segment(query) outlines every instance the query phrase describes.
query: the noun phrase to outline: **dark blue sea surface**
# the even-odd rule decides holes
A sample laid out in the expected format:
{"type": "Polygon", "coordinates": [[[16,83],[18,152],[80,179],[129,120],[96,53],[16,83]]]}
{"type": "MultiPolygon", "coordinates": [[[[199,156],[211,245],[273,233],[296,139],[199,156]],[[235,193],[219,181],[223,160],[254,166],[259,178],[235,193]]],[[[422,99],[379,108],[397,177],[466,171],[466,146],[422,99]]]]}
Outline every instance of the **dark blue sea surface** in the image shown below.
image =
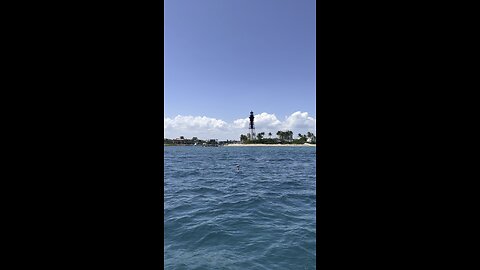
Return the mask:
{"type": "Polygon", "coordinates": [[[316,147],[190,147],[164,147],[164,269],[315,269],[316,247],[316,147]]]}

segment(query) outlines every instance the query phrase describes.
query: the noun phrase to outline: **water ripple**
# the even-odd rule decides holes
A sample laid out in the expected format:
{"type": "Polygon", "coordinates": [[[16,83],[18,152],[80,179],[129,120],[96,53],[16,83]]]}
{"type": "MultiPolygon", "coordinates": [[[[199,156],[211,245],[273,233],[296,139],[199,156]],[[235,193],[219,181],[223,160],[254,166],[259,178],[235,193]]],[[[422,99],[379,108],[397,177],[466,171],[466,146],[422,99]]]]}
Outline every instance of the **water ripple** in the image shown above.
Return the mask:
{"type": "Polygon", "coordinates": [[[316,251],[315,247],[316,235],[316,197],[315,148],[303,147],[239,148],[165,147],[164,200],[164,247],[165,269],[316,269],[315,263],[316,251]],[[240,170],[235,169],[238,163],[240,170]]]}

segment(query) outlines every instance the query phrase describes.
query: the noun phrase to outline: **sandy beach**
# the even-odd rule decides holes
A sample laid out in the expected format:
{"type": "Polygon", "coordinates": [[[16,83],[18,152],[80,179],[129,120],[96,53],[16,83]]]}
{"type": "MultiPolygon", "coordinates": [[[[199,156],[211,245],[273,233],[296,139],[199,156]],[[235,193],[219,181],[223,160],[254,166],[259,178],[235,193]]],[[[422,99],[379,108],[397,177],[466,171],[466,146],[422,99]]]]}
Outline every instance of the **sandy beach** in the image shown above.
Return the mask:
{"type": "Polygon", "coordinates": [[[251,146],[258,147],[279,147],[277,146],[284,147],[314,147],[317,145],[313,144],[229,144],[224,146],[235,147],[247,147],[251,146]]]}

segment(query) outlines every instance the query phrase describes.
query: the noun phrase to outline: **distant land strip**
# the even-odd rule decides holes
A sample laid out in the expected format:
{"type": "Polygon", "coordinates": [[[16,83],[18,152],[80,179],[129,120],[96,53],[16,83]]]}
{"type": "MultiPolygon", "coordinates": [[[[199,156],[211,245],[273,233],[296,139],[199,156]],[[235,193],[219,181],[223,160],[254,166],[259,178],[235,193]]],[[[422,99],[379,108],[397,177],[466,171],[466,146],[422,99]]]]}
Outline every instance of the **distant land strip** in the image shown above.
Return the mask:
{"type": "Polygon", "coordinates": [[[303,144],[228,144],[224,146],[235,147],[248,147],[252,146],[257,147],[297,147],[315,147],[316,145],[317,144],[312,144],[307,143],[303,144]]]}

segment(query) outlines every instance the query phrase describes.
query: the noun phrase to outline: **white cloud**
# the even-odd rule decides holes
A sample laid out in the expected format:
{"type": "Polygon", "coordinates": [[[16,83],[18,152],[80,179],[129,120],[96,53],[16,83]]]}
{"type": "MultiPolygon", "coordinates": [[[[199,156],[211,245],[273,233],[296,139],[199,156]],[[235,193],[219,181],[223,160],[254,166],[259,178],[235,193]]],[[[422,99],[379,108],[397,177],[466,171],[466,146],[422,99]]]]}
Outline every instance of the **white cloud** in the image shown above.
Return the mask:
{"type": "MultiPolygon", "coordinates": [[[[188,138],[195,136],[201,139],[217,138],[221,140],[230,139],[234,139],[238,140],[241,134],[246,134],[248,131],[249,118],[236,119],[231,124],[219,119],[202,116],[186,116],[178,115],[173,118],[164,117],[164,129],[165,137],[170,138],[175,138],[180,136],[184,136],[188,138]]],[[[275,114],[270,114],[265,112],[255,115],[255,127],[257,132],[265,132],[267,135],[270,131],[274,136],[278,130],[292,130],[294,134],[310,132],[316,133],[316,119],[309,116],[307,112],[302,112],[298,111],[285,118],[285,121],[280,121],[275,114]]]]}
{"type": "Polygon", "coordinates": [[[208,117],[204,116],[186,116],[178,115],[174,118],[164,118],[164,135],[168,138],[172,138],[182,136],[188,137],[190,138],[195,136],[205,138],[205,139],[212,138],[228,131],[229,125],[225,121],[218,119],[208,117]]]}
{"type": "MultiPolygon", "coordinates": [[[[274,114],[270,114],[263,112],[263,113],[256,115],[254,121],[256,130],[257,129],[270,129],[279,128],[281,127],[281,123],[274,114]]],[[[248,116],[247,118],[239,119],[238,119],[234,121],[234,126],[235,128],[239,128],[248,129],[249,120],[248,116]]]]}
{"type": "Polygon", "coordinates": [[[192,116],[183,116],[179,115],[172,119],[168,118],[164,118],[164,129],[170,128],[179,129],[205,129],[210,130],[219,129],[223,129],[228,125],[225,121],[217,119],[204,116],[203,117],[197,116],[196,117],[192,116]]]}
{"type": "Polygon", "coordinates": [[[294,130],[313,130],[314,134],[316,131],[316,121],[313,117],[309,117],[307,112],[302,112],[299,111],[295,112],[287,118],[283,124],[285,129],[294,130]]]}

